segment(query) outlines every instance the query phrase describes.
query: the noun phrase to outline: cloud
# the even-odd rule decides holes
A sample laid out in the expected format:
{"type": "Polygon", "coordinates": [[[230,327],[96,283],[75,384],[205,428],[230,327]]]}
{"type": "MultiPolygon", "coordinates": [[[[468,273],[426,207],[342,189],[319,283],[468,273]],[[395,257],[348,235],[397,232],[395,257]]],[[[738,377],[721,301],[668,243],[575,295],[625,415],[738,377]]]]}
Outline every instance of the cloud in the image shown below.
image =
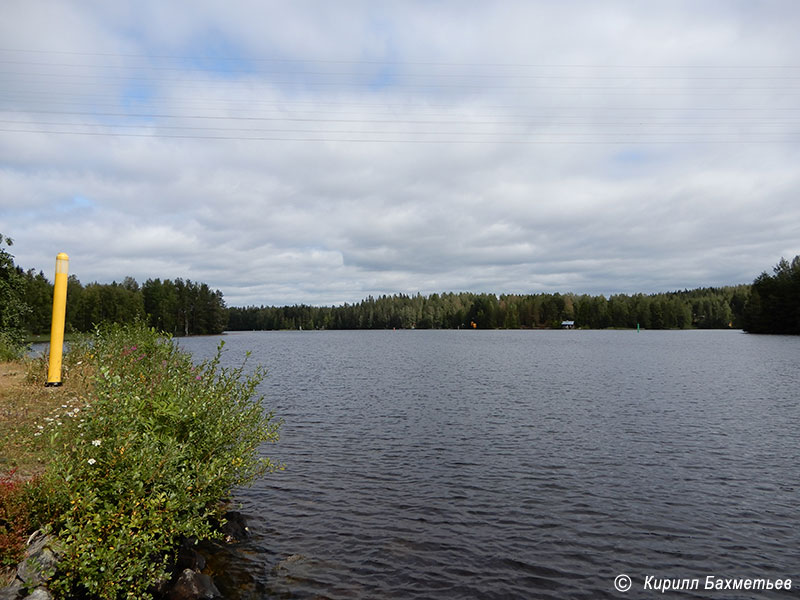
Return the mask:
{"type": "Polygon", "coordinates": [[[12,1],[0,26],[4,80],[0,103],[0,225],[14,240],[19,264],[48,270],[57,252],[69,252],[72,270],[82,281],[188,277],[224,291],[228,304],[326,304],[357,301],[370,294],[455,291],[633,293],[748,282],[783,256],[800,254],[798,71],[800,9],[788,2],[751,7],[727,2],[615,3],[477,2],[321,3],[197,2],[190,11],[176,4],[148,1],[137,3],[34,4],[12,1]]]}

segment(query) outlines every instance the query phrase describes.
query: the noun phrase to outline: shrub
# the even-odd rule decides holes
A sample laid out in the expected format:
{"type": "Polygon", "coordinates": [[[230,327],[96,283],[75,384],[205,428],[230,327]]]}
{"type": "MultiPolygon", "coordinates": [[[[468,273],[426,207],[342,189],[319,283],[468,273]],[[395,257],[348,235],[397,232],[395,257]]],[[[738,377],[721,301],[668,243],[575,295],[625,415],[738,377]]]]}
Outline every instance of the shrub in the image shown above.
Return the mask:
{"type": "Polygon", "coordinates": [[[265,373],[260,367],[247,376],[242,368],[220,368],[221,343],[215,358],[197,366],[171,340],[141,326],[113,326],[96,332],[90,352],[94,375],[91,405],[82,415],[83,419],[52,435],[59,452],[45,475],[46,493],[37,504],[39,521],[48,522],[66,545],[65,557],[50,587],[60,597],[83,595],[105,599],[129,597],[148,598],[148,587],[164,574],[170,552],[182,538],[214,538],[220,535],[211,524],[222,516],[223,505],[234,487],[249,484],[257,476],[276,468],[269,459],[258,456],[261,442],[277,440],[279,426],[254,394],[265,373]]]}
{"type": "Polygon", "coordinates": [[[0,331],[0,362],[3,362],[22,359],[25,354],[27,347],[23,344],[18,336],[9,331],[0,331]]]}
{"type": "Polygon", "coordinates": [[[25,483],[14,478],[14,471],[0,475],[0,566],[13,566],[20,562],[24,556],[25,542],[28,534],[29,518],[28,504],[25,495],[25,483]]]}

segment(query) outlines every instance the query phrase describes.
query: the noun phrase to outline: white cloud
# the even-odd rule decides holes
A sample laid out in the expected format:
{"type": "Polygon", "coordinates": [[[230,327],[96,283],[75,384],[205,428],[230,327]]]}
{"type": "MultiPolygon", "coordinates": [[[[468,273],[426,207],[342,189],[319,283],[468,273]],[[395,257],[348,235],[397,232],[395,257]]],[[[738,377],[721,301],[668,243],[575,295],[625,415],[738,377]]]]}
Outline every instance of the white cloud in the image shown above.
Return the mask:
{"type": "Polygon", "coordinates": [[[164,2],[71,4],[11,2],[0,27],[6,50],[0,52],[5,76],[0,106],[0,230],[16,239],[15,252],[21,266],[49,269],[57,251],[70,252],[72,270],[82,281],[188,277],[222,289],[229,304],[356,302],[368,294],[462,290],[506,292],[568,291],[598,293],[649,291],[748,282],[783,255],[800,254],[799,178],[796,172],[800,134],[798,15],[800,10],[790,2],[751,7],[719,1],[651,4],[574,2],[307,3],[193,2],[191,10],[164,2]]]}

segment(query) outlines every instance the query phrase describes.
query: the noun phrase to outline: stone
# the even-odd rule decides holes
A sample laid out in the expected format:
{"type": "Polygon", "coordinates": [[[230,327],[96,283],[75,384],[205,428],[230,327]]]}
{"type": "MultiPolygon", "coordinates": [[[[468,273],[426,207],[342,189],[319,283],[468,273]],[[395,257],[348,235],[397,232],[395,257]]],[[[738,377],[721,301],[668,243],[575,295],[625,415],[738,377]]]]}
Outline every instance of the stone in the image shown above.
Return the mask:
{"type": "Polygon", "coordinates": [[[0,600],[16,600],[24,595],[24,587],[22,582],[18,579],[14,579],[9,585],[0,589],[0,600]]]}
{"type": "Polygon", "coordinates": [[[272,572],[275,575],[284,575],[293,568],[304,563],[306,560],[305,556],[298,554],[293,554],[280,561],[273,567],[272,572]]]}
{"type": "Polygon", "coordinates": [[[47,582],[55,571],[58,562],[62,552],[61,546],[56,539],[39,531],[30,536],[23,561],[18,565],[17,576],[28,587],[41,585],[47,582]]]}
{"type": "Polygon", "coordinates": [[[176,558],[175,570],[181,572],[186,569],[201,571],[205,568],[206,564],[205,557],[197,551],[194,544],[189,539],[179,546],[176,558]]]}
{"type": "Polygon", "coordinates": [[[24,598],[24,600],[53,600],[53,596],[51,594],[47,589],[42,587],[38,587],[29,595],[24,598]]]}
{"type": "Polygon", "coordinates": [[[227,511],[223,516],[225,522],[220,528],[227,541],[240,541],[245,539],[249,536],[249,532],[245,517],[239,511],[227,511]]]}
{"type": "Polygon", "coordinates": [[[169,596],[169,600],[213,600],[222,598],[220,593],[209,576],[190,569],[185,569],[177,580],[172,589],[169,596]]]}
{"type": "Polygon", "coordinates": [[[45,534],[42,530],[37,530],[29,536],[26,545],[26,554],[34,554],[39,552],[46,546],[49,539],[49,536],[45,534]]]}

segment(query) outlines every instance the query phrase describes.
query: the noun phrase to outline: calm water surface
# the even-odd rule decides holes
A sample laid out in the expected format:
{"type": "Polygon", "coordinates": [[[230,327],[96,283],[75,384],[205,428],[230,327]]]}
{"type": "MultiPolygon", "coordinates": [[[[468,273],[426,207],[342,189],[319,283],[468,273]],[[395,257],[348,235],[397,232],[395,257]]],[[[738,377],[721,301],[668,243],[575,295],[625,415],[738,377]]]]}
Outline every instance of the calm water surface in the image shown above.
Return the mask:
{"type": "Polygon", "coordinates": [[[731,331],[348,331],[344,332],[254,332],[180,341],[199,359],[211,356],[220,338],[226,340],[225,362],[238,365],[249,349],[252,363],[266,364],[270,374],[261,387],[266,405],[285,421],[280,443],[264,450],[287,468],[236,494],[250,520],[251,538],[223,558],[219,583],[228,598],[611,598],[660,596],[659,592],[641,589],[646,578],[764,577],[793,579],[793,591],[748,593],[685,591],[672,594],[680,598],[796,597],[800,582],[800,367],[800,337],[753,336],[731,331]],[[622,572],[633,578],[633,589],[627,595],[614,591],[614,578],[622,572]]]}

